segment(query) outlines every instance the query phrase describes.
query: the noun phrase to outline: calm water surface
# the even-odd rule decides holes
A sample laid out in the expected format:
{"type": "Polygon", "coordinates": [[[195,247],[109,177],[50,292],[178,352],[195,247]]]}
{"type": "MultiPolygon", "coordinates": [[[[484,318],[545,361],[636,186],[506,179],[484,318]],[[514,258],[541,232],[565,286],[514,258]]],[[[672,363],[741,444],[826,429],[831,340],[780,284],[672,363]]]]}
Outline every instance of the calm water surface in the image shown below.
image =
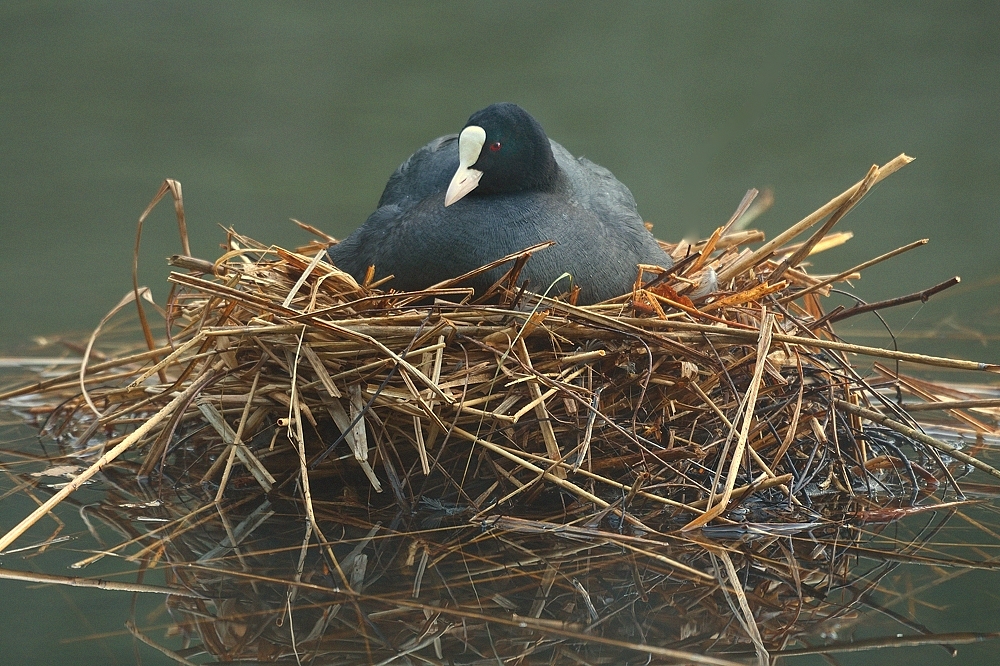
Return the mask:
{"type": "MultiPolygon", "coordinates": [[[[850,243],[815,259],[817,272],[836,272],[921,237],[931,245],[867,272],[853,292],[869,301],[900,295],[961,275],[962,285],[927,302],[885,313],[904,350],[1000,362],[1000,120],[1000,8],[980,2],[838,3],[402,3],[6,3],[0,6],[0,285],[0,354],[30,352],[33,337],[90,330],[127,290],[136,219],[166,176],[182,181],[194,254],[214,259],[226,225],[267,243],[292,246],[308,238],[288,220],[294,217],[342,238],[366,218],[396,165],[431,137],[459,130],[470,113],[496,100],[518,101],[564,146],[612,169],[633,191],[641,211],[664,239],[707,234],[728,218],[748,187],[773,188],[777,203],[757,225],[772,236],[860,179],[869,166],[906,152],[918,160],[883,183],[840,226],[856,235],[850,243]]],[[[69,637],[120,631],[130,603],[124,596],[3,583],[1,643],[17,663],[135,663],[160,663],[164,658],[121,637],[65,643],[69,637]]],[[[955,617],[976,618],[978,630],[998,630],[995,574],[961,576],[938,605],[951,609],[933,629],[952,630],[955,617]]],[[[170,206],[162,206],[149,221],[143,241],[141,279],[161,302],[166,294],[164,257],[180,251],[170,206]]],[[[874,317],[859,317],[840,328],[851,340],[883,346],[891,343],[874,317]]],[[[943,651],[905,651],[906,663],[941,663],[943,651]]],[[[991,648],[965,647],[951,663],[973,664],[991,648]]],[[[139,617],[166,622],[157,601],[145,600],[139,617]]],[[[32,566],[8,555],[1,564],[15,568],[32,566]]],[[[0,516],[4,529],[23,514],[0,516]]]]}

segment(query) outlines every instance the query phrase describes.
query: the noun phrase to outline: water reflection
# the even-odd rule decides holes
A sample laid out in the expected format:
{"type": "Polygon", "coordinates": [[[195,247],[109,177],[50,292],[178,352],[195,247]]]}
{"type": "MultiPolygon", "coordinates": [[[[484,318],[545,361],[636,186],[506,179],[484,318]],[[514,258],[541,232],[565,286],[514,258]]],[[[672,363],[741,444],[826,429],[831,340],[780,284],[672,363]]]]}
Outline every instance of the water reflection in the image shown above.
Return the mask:
{"type": "Polygon", "coordinates": [[[343,496],[313,498],[324,545],[317,546],[301,504],[284,497],[275,504],[253,492],[206,511],[189,512],[193,499],[181,493],[151,502],[152,493],[135,484],[133,468],[114,467],[105,499],[87,510],[91,521],[137,537],[132,549],[109,545],[103,556],[135,550],[129,557],[163,569],[167,583],[203,597],[170,597],[167,604],[183,647],[172,650],[187,659],[206,652],[221,661],[319,659],[326,663],[386,663],[410,655],[413,659],[474,664],[516,659],[524,663],[646,663],[689,653],[693,664],[705,653],[742,662],[756,649],[776,652],[788,643],[820,634],[836,639],[852,634],[858,609],[887,574],[939,534],[951,512],[937,512],[906,543],[868,527],[802,525],[792,534],[764,529],[733,542],[623,535],[610,525],[559,529],[551,522],[497,517],[472,526],[432,503],[408,517],[393,507],[372,507],[344,489],[343,496]],[[135,524],[144,524],[145,538],[134,531],[135,524]]]}

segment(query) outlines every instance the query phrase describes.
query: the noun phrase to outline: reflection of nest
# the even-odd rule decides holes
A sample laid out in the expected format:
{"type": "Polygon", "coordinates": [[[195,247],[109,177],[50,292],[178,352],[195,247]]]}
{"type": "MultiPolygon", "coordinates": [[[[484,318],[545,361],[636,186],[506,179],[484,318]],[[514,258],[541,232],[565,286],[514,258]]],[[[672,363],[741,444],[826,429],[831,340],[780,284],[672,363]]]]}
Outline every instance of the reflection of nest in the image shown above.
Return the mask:
{"type": "MultiPolygon", "coordinates": [[[[411,650],[429,656],[449,655],[458,663],[489,663],[522,655],[531,656],[530,663],[547,663],[554,653],[613,663],[647,659],[615,643],[658,645],[662,651],[700,652],[714,645],[731,647],[747,643],[747,634],[733,615],[742,612],[736,598],[716,581],[731,581],[731,570],[745,588],[764,644],[774,647],[843,608],[827,600],[831,581],[842,586],[847,569],[848,549],[833,547],[830,530],[819,539],[753,539],[734,551],[636,538],[612,542],[596,531],[583,529],[560,536],[530,533],[536,525],[517,521],[485,531],[469,525],[438,531],[373,529],[337,544],[336,553],[355,594],[336,594],[337,574],[318,570],[313,562],[302,577],[305,587],[239,578],[229,580],[220,595],[218,573],[179,567],[174,575],[188,587],[227,601],[215,608],[197,600],[176,598],[171,607],[175,620],[219,656],[244,657],[261,654],[292,657],[291,625],[300,653],[323,658],[323,663],[374,663],[411,650]],[[288,598],[294,611],[288,622],[288,598]]],[[[245,551],[238,560],[233,550],[204,562],[209,568],[239,571],[241,567],[286,581],[294,580],[297,548],[289,534],[284,571],[274,571],[274,546],[259,557],[245,551]]],[[[363,532],[353,525],[345,534],[363,532]]]]}
{"type": "MultiPolygon", "coordinates": [[[[383,293],[306,254],[265,248],[232,233],[228,253],[213,266],[185,258],[167,309],[169,345],[89,365],[85,393],[78,381],[54,379],[1,397],[32,393],[48,404],[46,427],[69,451],[105,454],[78,482],[117,459],[112,476],[123,489],[135,478],[150,479],[157,494],[178,493],[161,511],[168,524],[136,541],[169,562],[175,583],[206,596],[170,601],[178,624],[218,658],[291,659],[295,652],[333,664],[401,658],[468,663],[513,659],[622,663],[617,651],[667,658],[710,651],[755,650],[759,658],[850,607],[848,552],[858,537],[843,526],[884,500],[912,499],[955,486],[953,474],[969,463],[996,475],[995,470],[906,426],[907,415],[882,399],[846,360],[845,352],[971,368],[978,366],[838,343],[818,300],[827,285],[854,272],[820,280],[797,267],[829,230],[830,223],[799,247],[783,243],[827,215],[838,220],[874,182],[906,162],[899,158],[753,254],[740,246],[760,236],[721,229],[702,245],[675,250],[676,267],[617,303],[580,307],[514,289],[525,254],[512,258],[509,276],[474,303],[458,281],[415,294],[383,293]],[[706,275],[717,275],[720,291],[694,302],[685,294],[706,275]],[[707,539],[743,539],[724,547],[707,539]]],[[[897,386],[932,401],[934,390],[907,379],[897,386]]]]}
{"type": "MultiPolygon", "coordinates": [[[[151,543],[167,562],[168,583],[206,598],[170,597],[169,608],[179,630],[193,647],[183,652],[187,657],[205,651],[222,660],[254,659],[294,664],[294,653],[329,664],[380,663],[414,654],[431,663],[494,663],[522,657],[525,663],[646,663],[650,652],[658,659],[716,651],[717,660],[746,658],[756,640],[770,651],[819,629],[851,622],[851,609],[887,570],[887,562],[878,563],[879,546],[856,529],[826,521],[741,528],[742,536],[727,543],[711,540],[616,533],[605,525],[553,526],[560,516],[501,517],[470,525],[454,507],[425,501],[409,516],[389,505],[380,510],[342,499],[312,499],[317,522],[332,541],[326,558],[302,529],[303,504],[282,502],[280,507],[253,494],[228,509],[196,519],[175,501],[147,512],[177,527],[175,532],[151,543]],[[873,564],[859,566],[857,555],[862,549],[873,564]]],[[[849,502],[826,510],[842,515],[854,512],[849,502]]]]}

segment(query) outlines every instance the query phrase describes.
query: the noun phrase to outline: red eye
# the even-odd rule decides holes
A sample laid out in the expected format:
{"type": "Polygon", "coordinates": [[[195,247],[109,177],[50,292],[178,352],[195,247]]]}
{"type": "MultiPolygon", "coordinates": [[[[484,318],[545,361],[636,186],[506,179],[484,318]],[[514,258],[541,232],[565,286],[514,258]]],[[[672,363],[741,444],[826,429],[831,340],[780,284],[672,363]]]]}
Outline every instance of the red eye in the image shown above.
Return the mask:
{"type": "Polygon", "coordinates": [[[489,146],[489,150],[492,152],[496,152],[500,150],[501,148],[501,142],[497,141],[492,143],[489,146]]]}

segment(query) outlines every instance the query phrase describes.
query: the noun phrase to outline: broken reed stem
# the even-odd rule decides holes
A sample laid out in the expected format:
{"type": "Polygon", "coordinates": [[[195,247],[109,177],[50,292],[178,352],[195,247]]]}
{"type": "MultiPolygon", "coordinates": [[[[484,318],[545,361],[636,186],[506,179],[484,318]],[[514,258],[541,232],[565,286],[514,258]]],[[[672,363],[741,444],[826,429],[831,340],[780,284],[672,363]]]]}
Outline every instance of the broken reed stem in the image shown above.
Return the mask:
{"type": "MultiPolygon", "coordinates": [[[[89,337],[85,348],[78,375],[81,394],[93,413],[100,419],[103,415],[92,400],[87,389],[85,378],[88,362],[95,343],[103,328],[112,317],[134,300],[138,301],[144,298],[151,299],[150,289],[137,287],[134,292],[129,292],[103,317],[89,337]]],[[[155,346],[149,338],[149,346],[152,350],[155,346]]],[[[166,382],[165,377],[161,377],[161,381],[166,382]]]]}
{"type": "Polygon", "coordinates": [[[803,297],[836,282],[843,280],[847,277],[915,248],[928,244],[929,239],[921,239],[869,260],[836,275],[825,279],[813,285],[801,290],[793,292],[778,299],[778,302],[783,304],[803,297]]]}
{"type": "Polygon", "coordinates": [[[904,410],[909,412],[916,411],[925,411],[980,408],[989,408],[1000,407],[1000,399],[996,398],[988,398],[986,399],[954,400],[948,400],[925,402],[921,403],[913,402],[905,403],[901,405],[904,410]]]}
{"type": "Polygon", "coordinates": [[[184,666],[198,666],[197,664],[188,660],[176,652],[157,643],[140,631],[131,619],[125,622],[126,628],[134,638],[156,650],[163,654],[173,661],[184,666]]]}
{"type": "Polygon", "coordinates": [[[0,540],[0,551],[6,550],[14,541],[63,500],[78,489],[88,480],[103,469],[108,464],[145,437],[147,433],[171,415],[181,405],[186,403],[214,378],[214,373],[224,365],[219,361],[197,381],[192,382],[184,391],[144,422],[120,443],[103,455],[86,470],[82,472],[13,528],[8,531],[0,540]]]}
{"type": "Polygon", "coordinates": [[[771,274],[769,281],[774,282],[784,274],[787,269],[797,267],[823,239],[837,222],[845,216],[865,195],[873,184],[879,170],[877,166],[872,166],[867,174],[853,193],[827,220],[820,228],[797,249],[785,258],[771,274]]]}
{"type": "Polygon", "coordinates": [[[920,431],[909,427],[876,411],[861,407],[840,399],[835,399],[834,404],[839,408],[888,428],[944,453],[949,456],[995,477],[1000,479],[1000,470],[993,467],[965,453],[959,449],[935,438],[931,437],[920,431]]]}
{"type": "MultiPolygon", "coordinates": [[[[718,275],[718,281],[720,285],[724,285],[764,259],[770,256],[779,248],[787,242],[814,225],[841,206],[861,188],[866,179],[861,180],[853,186],[833,199],[816,211],[777,236],[753,252],[724,268],[718,275]]],[[[878,169],[877,173],[872,180],[871,187],[907,164],[913,161],[911,157],[901,154],[878,169]]]]}
{"type": "Polygon", "coordinates": [[[931,296],[961,283],[961,278],[956,276],[943,282],[916,293],[872,303],[861,305],[857,305],[835,313],[831,313],[826,320],[832,323],[867,312],[885,309],[917,301],[926,302],[931,296]]]}
{"type": "Polygon", "coordinates": [[[730,591],[737,599],[739,608],[734,607],[730,604],[732,610],[743,627],[755,648],[758,666],[770,666],[771,662],[770,656],[764,644],[752,610],[747,598],[743,583],[734,566],[728,552],[724,549],[714,549],[711,553],[713,560],[717,557],[723,562],[729,585],[725,584],[721,571],[719,577],[722,590],[728,601],[730,591]]]}
{"type": "Polygon", "coordinates": [[[13,580],[42,584],[51,584],[135,593],[159,594],[201,599],[207,599],[204,595],[190,590],[178,587],[169,587],[138,583],[128,583],[83,577],[75,577],[33,572],[27,572],[0,568],[0,579],[13,580]]]}
{"type": "MultiPolygon", "coordinates": [[[[777,333],[773,335],[773,341],[795,345],[824,349],[911,362],[924,365],[974,371],[1000,372],[1000,365],[981,362],[946,358],[852,344],[828,340],[808,338],[777,333]]],[[[760,333],[735,328],[684,322],[670,322],[668,326],[679,331],[698,331],[715,336],[745,340],[756,339],[760,333]]]]}
{"type": "MultiPolygon", "coordinates": [[[[521,456],[515,454],[502,447],[483,439],[459,427],[454,427],[452,431],[466,440],[483,447],[508,459],[523,468],[549,481],[584,500],[590,502],[603,509],[611,508],[611,504],[584,489],[578,485],[562,477],[555,471],[549,471],[554,468],[561,471],[556,465],[551,465],[547,470],[533,464],[521,456]]],[[[615,513],[624,520],[635,526],[652,533],[657,532],[623,510],[613,509],[615,513]]]]}
{"type": "MultiPolygon", "coordinates": [[[[937,390],[925,382],[904,375],[879,363],[875,363],[872,367],[874,371],[896,382],[899,389],[903,392],[917,397],[927,401],[935,401],[937,390]]],[[[952,411],[951,417],[981,433],[992,433],[995,429],[964,411],[952,411]]]]}
{"type": "MultiPolygon", "coordinates": [[[[182,246],[182,250],[185,255],[191,255],[183,205],[182,188],[180,182],[172,179],[166,179],[153,199],[139,218],[137,224],[136,236],[132,260],[132,269],[131,274],[134,298],[141,330],[148,349],[152,350],[156,348],[153,334],[148,322],[142,303],[142,298],[145,297],[152,302],[148,288],[140,288],[138,280],[139,259],[143,227],[146,219],[165,194],[169,191],[173,198],[182,246]]],[[[166,375],[161,371],[160,376],[161,383],[166,383],[166,375]]]]}
{"type": "Polygon", "coordinates": [[[327,256],[326,248],[320,248],[317,252],[288,293],[282,304],[283,307],[288,308],[303,285],[318,265],[323,258],[327,256]]]}
{"type": "MultiPolygon", "coordinates": [[[[723,493],[717,504],[708,508],[705,513],[695,518],[681,529],[687,531],[703,526],[720,515],[727,507],[734,488],[747,443],[751,423],[755,414],[755,406],[765,367],[767,355],[772,339],[772,330],[774,323],[774,315],[765,311],[763,314],[755,367],[753,376],[741,406],[743,419],[734,450],[730,460],[723,493]]],[[[715,490],[714,485],[709,491],[709,498],[713,496],[715,490]]],[[[725,457],[720,457],[720,466],[725,463],[725,457]]]]}
{"type": "MultiPolygon", "coordinates": [[[[552,461],[558,463],[563,459],[545,404],[545,399],[537,380],[533,378],[528,378],[528,386],[532,404],[536,416],[546,449],[552,461]]],[[[517,337],[517,355],[528,370],[533,371],[529,352],[522,337],[517,337]]],[[[565,471],[560,467],[556,467],[554,473],[561,478],[565,478],[565,471]]]]}
{"type": "Polygon", "coordinates": [[[1000,638],[1000,632],[947,632],[925,635],[920,634],[914,635],[896,636],[891,638],[858,639],[843,643],[825,643],[814,647],[786,649],[774,653],[774,658],[801,656],[817,654],[822,655],[842,653],[862,652],[882,648],[914,647],[930,645],[950,646],[977,643],[1000,638]]]}
{"type": "MultiPolygon", "coordinates": [[[[88,366],[86,372],[86,382],[101,381],[95,375],[104,370],[126,366],[147,361],[170,352],[171,348],[166,346],[133,354],[120,358],[105,361],[88,366]]],[[[0,393],[0,402],[6,401],[18,397],[35,393],[40,394],[49,389],[71,382],[78,382],[78,371],[69,373],[45,380],[31,383],[0,393]]],[[[74,361],[74,366],[82,361],[74,361]]]]}
{"type": "Polygon", "coordinates": [[[225,460],[225,468],[215,498],[216,503],[221,502],[228,482],[237,453],[238,447],[242,446],[242,441],[244,430],[257,389],[261,373],[258,370],[255,374],[234,439],[229,448],[228,455],[220,456],[200,480],[203,484],[212,478],[219,462],[225,460]]]}

